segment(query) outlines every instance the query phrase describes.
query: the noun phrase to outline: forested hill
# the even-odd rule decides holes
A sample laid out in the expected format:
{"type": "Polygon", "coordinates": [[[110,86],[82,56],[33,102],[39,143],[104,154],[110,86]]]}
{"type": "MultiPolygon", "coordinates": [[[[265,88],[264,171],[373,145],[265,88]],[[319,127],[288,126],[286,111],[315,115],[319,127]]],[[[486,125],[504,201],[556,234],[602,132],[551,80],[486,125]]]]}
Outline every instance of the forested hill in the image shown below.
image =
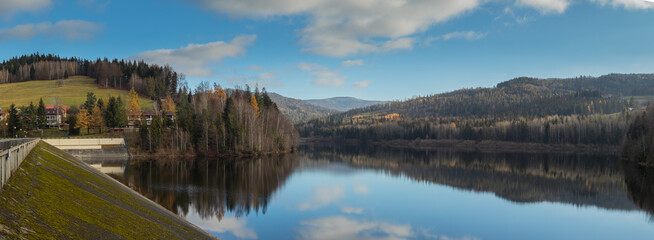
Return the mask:
{"type": "Polygon", "coordinates": [[[281,112],[294,122],[297,123],[305,121],[310,119],[317,118],[340,112],[336,110],[314,105],[307,102],[303,100],[286,97],[275,93],[268,93],[273,102],[275,102],[281,112]]]}
{"type": "Polygon", "coordinates": [[[522,77],[514,79],[498,84],[497,87],[508,87],[518,85],[530,85],[547,88],[559,93],[567,93],[571,91],[582,91],[587,90],[600,92],[604,94],[610,94],[620,96],[637,96],[654,95],[654,74],[611,74],[598,77],[587,77],[583,76],[574,78],[558,79],[541,79],[522,77]]]}
{"type": "Polygon", "coordinates": [[[535,117],[542,117],[552,115],[590,114],[597,113],[613,113],[622,111],[625,106],[623,96],[632,96],[621,94],[635,92],[639,89],[645,89],[654,85],[654,75],[620,75],[614,74],[596,78],[561,79],[551,80],[541,80],[530,78],[519,78],[501,83],[493,88],[484,88],[464,89],[446,93],[417,98],[402,102],[396,101],[380,105],[376,105],[353,110],[332,116],[331,118],[351,117],[355,116],[364,117],[372,115],[379,116],[398,113],[399,117],[413,119],[417,118],[454,117],[499,118],[535,117]],[[626,85],[621,87],[612,87],[616,85],[626,85]]]}
{"type": "Polygon", "coordinates": [[[347,111],[353,109],[365,107],[377,104],[382,104],[387,102],[383,101],[374,101],[366,100],[350,97],[332,97],[334,98],[318,99],[310,99],[305,101],[311,104],[323,107],[340,111],[347,111]]]}
{"type": "Polygon", "coordinates": [[[601,144],[616,145],[620,143],[631,111],[637,105],[631,100],[650,99],[654,93],[654,74],[612,74],[595,78],[585,77],[566,79],[539,79],[522,77],[503,82],[492,88],[463,89],[451,92],[416,98],[401,102],[397,101],[356,109],[309,121],[296,126],[303,137],[337,137],[367,140],[422,139],[445,140],[480,140],[530,142],[553,144],[601,144]]]}

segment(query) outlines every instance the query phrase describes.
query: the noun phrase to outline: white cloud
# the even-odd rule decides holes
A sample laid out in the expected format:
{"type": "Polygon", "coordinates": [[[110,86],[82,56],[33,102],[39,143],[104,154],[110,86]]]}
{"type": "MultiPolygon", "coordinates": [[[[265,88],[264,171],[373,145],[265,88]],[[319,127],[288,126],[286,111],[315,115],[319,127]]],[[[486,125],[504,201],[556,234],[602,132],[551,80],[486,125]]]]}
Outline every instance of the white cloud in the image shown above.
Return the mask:
{"type": "Polygon", "coordinates": [[[516,0],[516,4],[520,6],[534,8],[538,10],[544,14],[548,14],[552,13],[561,14],[565,11],[570,4],[569,0],[516,0]]]}
{"type": "Polygon", "coordinates": [[[340,200],[341,198],[345,197],[345,192],[343,188],[336,186],[332,187],[326,186],[322,186],[314,188],[314,193],[312,197],[309,201],[303,203],[298,206],[298,210],[302,211],[318,209],[329,205],[340,200]]]}
{"type": "Polygon", "coordinates": [[[317,71],[319,72],[315,72],[311,73],[311,76],[315,78],[315,79],[312,83],[317,86],[322,87],[338,87],[345,83],[347,77],[341,75],[335,72],[329,71],[317,71]]]}
{"type": "Polygon", "coordinates": [[[224,217],[220,220],[212,218],[208,219],[204,219],[196,214],[191,214],[185,217],[195,225],[205,230],[215,232],[223,233],[227,232],[231,232],[235,236],[241,239],[257,239],[258,236],[254,229],[247,226],[247,219],[238,219],[234,217],[224,217]]]}
{"type": "Polygon", "coordinates": [[[626,9],[650,9],[654,8],[654,2],[652,1],[640,0],[591,0],[592,2],[596,2],[602,5],[603,6],[609,5],[615,7],[623,7],[626,9]]]}
{"type": "Polygon", "coordinates": [[[341,216],[334,216],[305,221],[300,222],[304,228],[299,231],[300,239],[326,240],[329,239],[350,239],[354,240],[361,239],[407,239],[415,235],[414,234],[410,225],[401,225],[382,222],[373,222],[353,219],[341,216]]]}
{"type": "Polygon", "coordinates": [[[361,194],[366,194],[370,193],[370,192],[369,188],[365,185],[361,184],[355,184],[353,187],[354,192],[361,194]]]}
{"type": "Polygon", "coordinates": [[[253,66],[249,66],[247,69],[247,70],[255,72],[261,72],[265,70],[263,67],[256,65],[251,65],[253,66]]]}
{"type": "Polygon", "coordinates": [[[52,0],[0,0],[0,16],[10,16],[17,12],[32,12],[42,10],[48,8],[52,5],[52,0]]]}
{"type": "Polygon", "coordinates": [[[433,25],[445,21],[475,8],[480,5],[480,0],[445,0],[441,1],[425,0],[369,0],[361,1],[339,0],[195,0],[193,1],[209,9],[237,17],[264,18],[278,16],[305,15],[309,17],[309,24],[299,31],[300,35],[300,42],[305,45],[303,51],[322,55],[338,57],[375,52],[412,49],[414,40],[409,36],[423,32],[433,25]]]}
{"type": "Polygon", "coordinates": [[[260,80],[265,80],[274,79],[276,77],[276,73],[271,71],[272,72],[267,72],[258,74],[257,77],[260,80]]]}
{"type": "Polygon", "coordinates": [[[328,68],[324,66],[318,64],[312,63],[307,63],[303,62],[298,64],[298,69],[305,71],[328,70],[328,68]]]}
{"type": "Polygon", "coordinates": [[[486,33],[480,33],[473,31],[457,31],[452,33],[444,34],[442,37],[443,40],[448,40],[458,38],[462,38],[468,40],[476,40],[484,38],[486,35],[486,33]]]}
{"type": "Polygon", "coordinates": [[[353,85],[354,88],[365,88],[369,86],[372,82],[371,80],[366,80],[364,81],[354,82],[353,85]]]}
{"type": "Polygon", "coordinates": [[[42,36],[58,38],[69,40],[92,39],[97,33],[101,31],[104,25],[80,20],[63,20],[53,24],[50,22],[44,22],[36,24],[28,24],[20,25],[10,28],[0,29],[0,41],[6,41],[14,39],[30,39],[38,36],[42,36]]]}
{"type": "Polygon", "coordinates": [[[210,68],[210,64],[222,61],[225,58],[230,57],[234,58],[245,54],[247,46],[253,44],[257,37],[256,35],[242,35],[234,38],[230,43],[219,41],[203,44],[192,44],[176,49],[163,49],[148,51],[130,57],[131,59],[142,60],[151,63],[163,65],[171,65],[178,71],[193,77],[205,77],[213,75],[214,71],[210,68]]]}
{"type": "Polygon", "coordinates": [[[341,212],[348,214],[361,214],[363,213],[363,209],[361,208],[345,207],[341,207],[341,212]]]}
{"type": "Polygon", "coordinates": [[[357,60],[347,60],[342,62],[341,65],[341,66],[345,67],[362,66],[364,65],[364,61],[359,59],[357,60]]]}

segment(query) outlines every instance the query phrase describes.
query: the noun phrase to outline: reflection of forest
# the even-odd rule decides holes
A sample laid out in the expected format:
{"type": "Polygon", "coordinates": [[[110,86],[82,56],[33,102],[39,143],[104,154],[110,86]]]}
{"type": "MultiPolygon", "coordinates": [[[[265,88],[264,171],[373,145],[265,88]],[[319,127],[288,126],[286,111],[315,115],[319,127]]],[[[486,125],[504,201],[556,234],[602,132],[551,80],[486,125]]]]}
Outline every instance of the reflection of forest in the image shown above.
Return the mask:
{"type": "Polygon", "coordinates": [[[405,176],[415,180],[447,185],[465,190],[494,192],[497,196],[516,202],[540,202],[544,201],[568,203],[580,206],[590,205],[610,209],[630,210],[636,208],[626,195],[626,189],[620,169],[620,163],[615,156],[603,156],[548,154],[495,154],[448,152],[387,150],[379,148],[364,149],[313,147],[303,146],[300,152],[304,154],[300,159],[307,159],[299,164],[305,167],[323,167],[328,164],[341,163],[355,168],[374,169],[388,174],[405,176]]]}
{"type": "Polygon", "coordinates": [[[269,201],[274,192],[282,186],[293,171],[297,157],[293,155],[288,155],[283,157],[265,158],[253,160],[227,160],[211,161],[197,160],[192,163],[179,163],[160,166],[154,163],[147,163],[137,166],[130,166],[123,181],[130,187],[168,209],[180,215],[187,215],[190,208],[194,208],[202,218],[216,218],[221,219],[227,211],[232,212],[237,216],[247,215],[252,211],[265,213],[269,201]]]}
{"type": "Polygon", "coordinates": [[[650,167],[642,166],[637,163],[628,161],[623,161],[623,166],[626,184],[629,191],[629,196],[634,203],[642,209],[649,212],[654,217],[654,167],[650,167]]]}
{"type": "Polygon", "coordinates": [[[280,189],[294,172],[304,169],[317,169],[347,173],[361,169],[369,169],[397,176],[405,176],[414,180],[446,185],[465,190],[491,192],[502,198],[519,203],[548,201],[565,203],[580,206],[595,206],[608,209],[631,210],[637,209],[636,205],[654,213],[654,188],[646,183],[654,182],[654,170],[631,166],[622,166],[615,156],[562,154],[494,154],[471,152],[422,151],[373,148],[359,149],[351,148],[313,147],[301,146],[298,154],[252,160],[225,160],[211,161],[197,160],[191,163],[179,163],[159,166],[155,163],[129,167],[122,181],[132,188],[170,210],[184,216],[194,210],[203,218],[222,218],[228,211],[238,217],[252,212],[265,214],[268,203],[275,192],[280,189]],[[623,179],[623,168],[629,177],[623,179]]]}

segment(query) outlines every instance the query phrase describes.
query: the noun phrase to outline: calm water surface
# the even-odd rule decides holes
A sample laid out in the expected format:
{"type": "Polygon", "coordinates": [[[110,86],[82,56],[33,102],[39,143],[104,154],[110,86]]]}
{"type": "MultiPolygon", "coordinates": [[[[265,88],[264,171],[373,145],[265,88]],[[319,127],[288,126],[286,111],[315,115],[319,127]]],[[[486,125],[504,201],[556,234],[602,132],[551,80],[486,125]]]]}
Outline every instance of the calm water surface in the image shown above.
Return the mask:
{"type": "Polygon", "coordinates": [[[544,154],[496,154],[365,149],[302,147],[298,153],[281,157],[249,160],[201,159],[194,162],[168,165],[144,164],[121,170],[121,166],[102,166],[103,170],[137,191],[209,232],[223,239],[474,239],[654,239],[654,185],[654,171],[619,162],[615,156],[544,154]]]}

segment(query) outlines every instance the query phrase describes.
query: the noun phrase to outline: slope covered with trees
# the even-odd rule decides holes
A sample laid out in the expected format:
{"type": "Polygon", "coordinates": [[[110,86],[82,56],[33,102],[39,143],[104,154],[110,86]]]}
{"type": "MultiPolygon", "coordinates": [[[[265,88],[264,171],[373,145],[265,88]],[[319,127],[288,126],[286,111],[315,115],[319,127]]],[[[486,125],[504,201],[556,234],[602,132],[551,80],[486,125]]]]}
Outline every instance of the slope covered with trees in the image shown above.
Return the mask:
{"type": "Polygon", "coordinates": [[[363,140],[422,139],[471,140],[486,140],[545,143],[550,144],[598,144],[619,145],[633,104],[622,95],[634,92],[638,87],[645,88],[654,82],[647,82],[652,75],[609,75],[598,78],[563,79],[543,80],[528,78],[518,78],[499,84],[493,88],[464,89],[446,93],[417,98],[401,102],[397,101],[353,110],[309,121],[297,126],[302,137],[332,137],[351,138],[363,140]],[[618,88],[609,87],[616,82],[630,86],[618,88]]]}
{"type": "Polygon", "coordinates": [[[628,128],[623,146],[622,153],[623,159],[629,161],[645,165],[654,166],[654,105],[650,105],[634,118],[628,128]]]}
{"type": "Polygon", "coordinates": [[[364,100],[356,98],[350,97],[332,97],[334,98],[318,99],[314,99],[304,100],[307,102],[314,105],[336,110],[341,111],[347,111],[353,109],[365,107],[373,105],[386,103],[383,101],[376,101],[364,100]]]}
{"type": "Polygon", "coordinates": [[[311,104],[306,101],[287,97],[274,93],[268,93],[273,102],[275,102],[279,109],[289,118],[296,123],[302,122],[307,120],[321,117],[340,112],[335,110],[311,104]]]}
{"type": "MultiPolygon", "coordinates": [[[[217,85],[204,82],[194,90],[190,90],[186,84],[178,84],[184,78],[167,66],[150,65],[143,62],[101,59],[93,61],[74,58],[63,58],[53,55],[34,54],[13,58],[0,64],[0,83],[13,83],[37,80],[58,80],[73,75],[86,75],[96,80],[97,88],[131,90],[127,98],[112,96],[98,96],[92,91],[87,92],[85,101],[80,105],[72,105],[68,115],[68,134],[79,134],[81,129],[86,129],[86,133],[102,132],[108,128],[122,128],[132,124],[139,126],[138,139],[133,139],[144,152],[175,153],[197,152],[212,154],[247,154],[287,152],[294,150],[297,140],[297,133],[292,124],[281,112],[265,90],[261,92],[257,89],[253,92],[246,85],[246,89],[223,89],[217,85]],[[151,99],[153,111],[143,112],[142,99],[151,99]]],[[[11,105],[6,119],[10,123],[12,131],[4,131],[6,135],[37,136],[43,127],[39,120],[36,107],[32,103],[29,107],[11,105]]]]}

